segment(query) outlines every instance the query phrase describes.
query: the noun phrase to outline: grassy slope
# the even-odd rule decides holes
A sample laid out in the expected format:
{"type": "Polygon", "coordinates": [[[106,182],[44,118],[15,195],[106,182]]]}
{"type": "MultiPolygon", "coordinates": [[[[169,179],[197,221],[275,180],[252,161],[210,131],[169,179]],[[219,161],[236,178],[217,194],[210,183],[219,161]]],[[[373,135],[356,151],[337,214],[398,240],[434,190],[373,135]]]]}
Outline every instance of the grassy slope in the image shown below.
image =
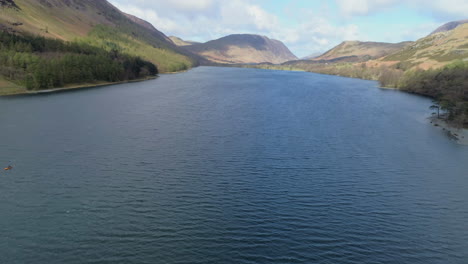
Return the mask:
{"type": "MultiPolygon", "coordinates": [[[[404,71],[420,69],[426,70],[432,68],[437,69],[441,68],[458,60],[468,60],[468,24],[463,24],[450,31],[442,32],[430,35],[412,43],[400,43],[403,47],[384,57],[361,63],[338,61],[335,63],[315,63],[308,61],[298,61],[274,68],[297,68],[309,71],[360,78],[378,80],[386,73],[396,75],[402,75],[404,71]]],[[[346,42],[339,45],[313,61],[328,60],[339,58],[341,56],[357,56],[377,54],[383,50],[376,49],[375,42],[346,42]],[[365,47],[370,48],[366,51],[365,47]]],[[[379,45],[384,48],[387,45],[379,45]]]]}
{"type": "MultiPolygon", "coordinates": [[[[391,54],[381,58],[358,63],[339,62],[335,63],[320,63],[316,60],[312,61],[296,61],[274,66],[268,65],[260,65],[255,67],[281,69],[299,69],[314,72],[360,78],[366,79],[379,80],[383,77],[390,77],[396,81],[398,76],[402,76],[404,72],[420,69],[426,70],[432,68],[437,70],[458,60],[468,60],[468,24],[463,24],[450,31],[442,32],[430,35],[408,45],[405,47],[391,54]],[[392,76],[383,76],[385,75],[394,75],[392,76]]],[[[343,44],[341,44],[320,57],[330,59],[337,56],[347,55],[345,56],[357,55],[354,43],[350,48],[346,48],[343,44]],[[348,53],[342,52],[348,49],[348,53]]],[[[388,86],[393,86],[397,83],[389,83],[388,86]]]]}
{"type": "Polygon", "coordinates": [[[125,15],[103,0],[93,1],[89,0],[75,1],[53,0],[45,0],[46,4],[36,0],[15,0],[16,4],[20,7],[20,10],[8,9],[2,9],[0,15],[0,23],[14,31],[25,32],[41,35],[46,37],[57,38],[70,41],[81,40],[104,47],[120,46],[121,50],[131,54],[140,56],[156,64],[161,72],[168,72],[186,69],[193,66],[195,61],[174,45],[162,37],[160,32],[153,31],[128,19],[125,15]],[[96,34],[96,25],[104,25],[109,34],[96,34]],[[23,25],[13,27],[12,23],[22,23],[23,25]]]}
{"type": "Polygon", "coordinates": [[[371,42],[349,41],[345,41],[322,55],[311,60],[316,61],[337,60],[337,59],[349,57],[356,57],[362,61],[379,58],[388,55],[397,51],[409,45],[412,42],[392,43],[371,42]]]}
{"type": "Polygon", "coordinates": [[[192,59],[182,54],[178,53],[173,50],[165,48],[164,46],[148,45],[148,42],[141,38],[134,37],[134,35],[122,33],[121,29],[117,29],[113,27],[104,25],[97,25],[89,32],[88,36],[80,39],[79,40],[95,46],[103,47],[108,50],[117,48],[122,52],[139,56],[156,64],[161,72],[173,72],[187,69],[193,66],[194,64],[192,59]]]}
{"type": "Polygon", "coordinates": [[[450,31],[436,33],[428,36],[417,41],[411,45],[399,51],[380,60],[382,63],[389,62],[400,63],[404,64],[406,69],[413,69],[418,68],[423,69],[440,68],[457,60],[461,60],[468,59],[468,24],[463,24],[450,31]]]}

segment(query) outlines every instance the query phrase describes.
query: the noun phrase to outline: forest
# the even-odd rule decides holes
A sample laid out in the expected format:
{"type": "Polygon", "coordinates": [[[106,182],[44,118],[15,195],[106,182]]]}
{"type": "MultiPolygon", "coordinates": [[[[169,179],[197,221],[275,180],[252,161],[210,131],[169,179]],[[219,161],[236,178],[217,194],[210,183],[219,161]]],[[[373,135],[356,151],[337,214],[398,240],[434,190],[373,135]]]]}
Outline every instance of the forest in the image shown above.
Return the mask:
{"type": "Polygon", "coordinates": [[[60,40],[28,35],[17,35],[6,32],[0,32],[0,76],[25,87],[29,90],[38,90],[62,87],[72,84],[81,84],[97,82],[115,82],[139,79],[158,74],[158,69],[154,64],[138,57],[125,54],[116,49],[108,50],[90,45],[83,42],[68,42],[60,40]]]}
{"type": "Polygon", "coordinates": [[[399,89],[409,92],[428,96],[434,99],[435,105],[432,107],[445,112],[445,118],[454,125],[460,127],[468,127],[468,61],[457,61],[448,65],[441,69],[422,71],[408,71],[401,79],[398,86],[399,89]]]}

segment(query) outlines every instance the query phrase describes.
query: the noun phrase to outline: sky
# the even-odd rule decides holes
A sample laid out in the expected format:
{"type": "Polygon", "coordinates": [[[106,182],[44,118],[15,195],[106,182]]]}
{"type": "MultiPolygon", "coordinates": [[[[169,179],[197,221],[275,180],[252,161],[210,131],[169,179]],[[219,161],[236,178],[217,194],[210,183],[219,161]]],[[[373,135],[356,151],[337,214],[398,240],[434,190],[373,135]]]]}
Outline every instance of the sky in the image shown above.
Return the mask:
{"type": "Polygon", "coordinates": [[[121,10],[146,20],[168,36],[176,36],[186,40],[204,42],[228,35],[241,33],[258,34],[282,41],[297,56],[301,58],[307,56],[322,53],[346,40],[376,41],[383,42],[398,42],[410,40],[416,40],[427,35],[441,25],[447,22],[464,19],[468,19],[468,0],[330,0],[326,1],[314,0],[108,0],[121,10]]]}

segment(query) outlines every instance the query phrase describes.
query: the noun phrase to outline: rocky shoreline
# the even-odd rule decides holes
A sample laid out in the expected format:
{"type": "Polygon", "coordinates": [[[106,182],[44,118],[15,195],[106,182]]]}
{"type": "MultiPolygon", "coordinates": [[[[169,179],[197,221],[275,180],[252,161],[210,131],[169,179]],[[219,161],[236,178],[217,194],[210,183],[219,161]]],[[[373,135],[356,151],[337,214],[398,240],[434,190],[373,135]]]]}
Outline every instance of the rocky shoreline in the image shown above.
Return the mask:
{"type": "Polygon", "coordinates": [[[448,136],[459,144],[462,145],[468,146],[468,129],[462,128],[457,128],[447,123],[446,120],[439,118],[435,117],[431,117],[430,120],[431,124],[432,124],[436,127],[438,127],[444,131],[446,131],[448,136]]]}

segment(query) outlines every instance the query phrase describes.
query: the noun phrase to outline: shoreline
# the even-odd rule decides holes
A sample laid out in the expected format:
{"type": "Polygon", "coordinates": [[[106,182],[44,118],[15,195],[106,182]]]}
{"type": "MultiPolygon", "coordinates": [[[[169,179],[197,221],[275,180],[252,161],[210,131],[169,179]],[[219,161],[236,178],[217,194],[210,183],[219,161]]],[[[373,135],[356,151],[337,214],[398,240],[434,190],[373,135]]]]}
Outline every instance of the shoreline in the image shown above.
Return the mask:
{"type": "MultiPolygon", "coordinates": [[[[468,128],[458,128],[451,125],[444,120],[436,117],[429,117],[428,120],[434,127],[438,127],[447,132],[448,137],[452,140],[456,141],[458,145],[468,146],[468,128]]],[[[406,93],[425,97],[430,98],[429,96],[410,92],[393,87],[387,86],[382,86],[377,80],[355,77],[339,75],[310,71],[302,71],[305,72],[319,74],[332,76],[336,76],[354,79],[357,79],[371,81],[375,81],[379,83],[378,88],[384,90],[390,90],[402,92],[406,93]]],[[[285,69],[269,69],[265,68],[245,67],[248,68],[269,70],[292,71],[285,69]]],[[[246,68],[244,67],[238,67],[241,68],[246,68]]]]}
{"type": "Polygon", "coordinates": [[[452,140],[456,141],[458,145],[468,146],[468,129],[464,128],[457,128],[448,124],[445,120],[435,117],[429,117],[428,119],[432,125],[433,126],[438,128],[446,132],[448,137],[452,140]]]}
{"type": "Polygon", "coordinates": [[[0,94],[0,97],[16,96],[21,95],[36,95],[54,93],[68,91],[83,89],[97,88],[106,86],[129,83],[140,82],[152,80],[157,79],[159,75],[131,80],[115,82],[101,82],[81,84],[77,85],[73,85],[57,88],[48,89],[44,90],[36,90],[28,91],[30,90],[19,91],[11,93],[0,94]]]}
{"type": "MultiPolygon", "coordinates": [[[[156,79],[160,76],[159,75],[132,80],[113,82],[104,82],[90,83],[78,85],[73,85],[65,87],[42,90],[29,91],[27,90],[10,93],[0,94],[0,97],[27,95],[37,95],[54,93],[84,89],[98,88],[100,87],[121,84],[139,82],[147,81],[156,79]]],[[[427,118],[432,125],[446,131],[449,138],[461,145],[468,146],[468,129],[464,128],[457,128],[451,125],[444,120],[436,117],[427,118]]],[[[301,71],[303,72],[307,72],[326,75],[343,77],[355,79],[370,80],[362,78],[329,74],[309,71],[301,71]]],[[[390,87],[380,86],[377,88],[382,89],[395,90],[403,92],[407,92],[398,88],[390,87]]],[[[184,70],[184,71],[161,73],[159,74],[175,74],[187,72],[190,70],[184,70]]],[[[276,69],[264,69],[267,70],[292,71],[294,70],[276,69]]],[[[263,68],[247,67],[243,67],[233,66],[236,68],[246,68],[261,69],[263,68]]],[[[217,67],[226,67],[224,66],[214,66],[217,67]]],[[[374,79],[369,81],[375,81],[374,79]]]]}
{"type": "Polygon", "coordinates": [[[87,83],[83,84],[71,85],[63,87],[43,90],[30,90],[32,91],[26,90],[17,91],[9,93],[2,93],[0,88],[0,97],[16,96],[25,95],[36,95],[52,93],[68,91],[81,89],[96,88],[104,86],[114,85],[121,84],[129,83],[140,82],[157,79],[161,75],[169,74],[169,75],[189,72],[188,71],[194,68],[192,68],[186,70],[171,72],[166,72],[160,73],[154,76],[150,76],[148,77],[131,80],[115,82],[105,82],[87,83]]]}

